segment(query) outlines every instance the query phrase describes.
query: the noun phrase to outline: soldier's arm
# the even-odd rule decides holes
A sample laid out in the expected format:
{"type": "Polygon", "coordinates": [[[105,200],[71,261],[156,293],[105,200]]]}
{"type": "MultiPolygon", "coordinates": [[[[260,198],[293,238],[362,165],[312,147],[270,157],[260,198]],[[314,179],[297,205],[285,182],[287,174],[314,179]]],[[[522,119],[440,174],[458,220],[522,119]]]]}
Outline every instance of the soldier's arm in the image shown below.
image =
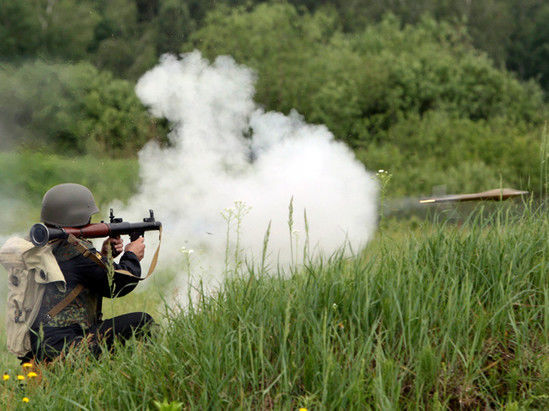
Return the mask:
{"type": "MultiPolygon", "coordinates": [[[[69,283],[74,283],[71,285],[81,284],[95,293],[108,298],[124,296],[130,292],[136,287],[138,280],[130,276],[122,274],[114,273],[112,284],[109,283],[109,277],[108,270],[83,256],[79,256],[59,264],[64,273],[71,273],[65,277],[69,283]]],[[[137,277],[141,277],[141,269],[139,260],[133,252],[127,251],[122,256],[119,264],[115,263],[113,265],[115,270],[119,269],[128,271],[137,277]]]]}

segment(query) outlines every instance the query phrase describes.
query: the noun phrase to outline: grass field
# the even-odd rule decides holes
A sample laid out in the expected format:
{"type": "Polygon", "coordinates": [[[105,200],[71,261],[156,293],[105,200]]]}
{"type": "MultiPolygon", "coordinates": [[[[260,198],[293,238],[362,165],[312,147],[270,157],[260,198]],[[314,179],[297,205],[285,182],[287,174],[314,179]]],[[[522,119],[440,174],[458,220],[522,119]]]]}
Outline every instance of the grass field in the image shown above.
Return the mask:
{"type": "Polygon", "coordinates": [[[138,162],[135,158],[125,159],[118,159],[96,158],[91,156],[67,157],[36,152],[0,152],[0,206],[4,212],[0,214],[0,234],[7,233],[26,228],[30,221],[35,221],[39,216],[39,207],[43,194],[54,185],[67,182],[73,182],[85,185],[91,189],[98,204],[105,205],[116,199],[125,201],[135,192],[139,181],[139,167],[138,162]]]}
{"type": "Polygon", "coordinates": [[[347,258],[341,253],[288,270],[269,268],[262,273],[252,266],[228,278],[216,295],[203,295],[186,309],[163,308],[162,298],[171,292],[160,274],[155,285],[106,307],[115,313],[151,307],[162,325],[149,343],[134,342],[97,361],[84,352],[72,352],[67,359],[43,369],[43,381],[37,385],[31,381],[18,384],[13,380],[19,368],[4,353],[0,356],[12,378],[3,384],[0,401],[15,409],[29,406],[40,409],[154,409],[154,401],[175,405],[180,401],[185,409],[298,409],[327,409],[470,408],[547,409],[549,405],[549,217],[546,209],[515,214],[504,206],[493,215],[476,214],[460,225],[430,222],[406,231],[387,225],[360,255],[347,258]],[[25,395],[31,401],[27,404],[20,402],[25,395]]]}

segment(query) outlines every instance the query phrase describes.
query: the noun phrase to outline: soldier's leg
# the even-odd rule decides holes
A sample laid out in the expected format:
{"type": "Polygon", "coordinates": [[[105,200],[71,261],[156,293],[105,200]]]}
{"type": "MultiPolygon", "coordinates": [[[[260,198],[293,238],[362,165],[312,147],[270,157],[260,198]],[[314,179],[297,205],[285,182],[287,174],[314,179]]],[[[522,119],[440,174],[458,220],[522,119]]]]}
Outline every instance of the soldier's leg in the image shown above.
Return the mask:
{"type": "Polygon", "coordinates": [[[39,361],[50,361],[57,357],[69,347],[79,344],[83,340],[84,332],[78,324],[65,327],[45,327],[43,331],[31,332],[30,336],[32,353],[35,359],[39,361]]]}
{"type": "Polygon", "coordinates": [[[124,342],[133,335],[139,338],[150,335],[150,328],[155,322],[149,314],[141,312],[135,312],[122,315],[103,321],[88,331],[94,334],[97,340],[105,343],[108,348],[112,347],[115,339],[124,342]]]}

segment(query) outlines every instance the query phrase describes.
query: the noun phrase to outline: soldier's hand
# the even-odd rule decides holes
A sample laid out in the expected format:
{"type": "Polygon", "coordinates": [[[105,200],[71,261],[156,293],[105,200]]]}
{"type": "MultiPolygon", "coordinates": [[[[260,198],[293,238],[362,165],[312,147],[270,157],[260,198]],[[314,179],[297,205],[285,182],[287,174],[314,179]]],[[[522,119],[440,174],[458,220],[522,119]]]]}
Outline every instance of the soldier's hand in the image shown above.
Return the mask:
{"type": "Polygon", "coordinates": [[[134,253],[137,257],[139,261],[143,260],[145,248],[144,239],[142,236],[136,240],[130,243],[125,247],[125,251],[130,251],[134,253]]]}
{"type": "Polygon", "coordinates": [[[111,237],[107,239],[104,241],[102,246],[101,253],[104,257],[108,255],[108,247],[111,247],[112,257],[116,257],[120,254],[121,254],[124,248],[123,245],[123,241],[119,236],[115,237],[111,237]]]}

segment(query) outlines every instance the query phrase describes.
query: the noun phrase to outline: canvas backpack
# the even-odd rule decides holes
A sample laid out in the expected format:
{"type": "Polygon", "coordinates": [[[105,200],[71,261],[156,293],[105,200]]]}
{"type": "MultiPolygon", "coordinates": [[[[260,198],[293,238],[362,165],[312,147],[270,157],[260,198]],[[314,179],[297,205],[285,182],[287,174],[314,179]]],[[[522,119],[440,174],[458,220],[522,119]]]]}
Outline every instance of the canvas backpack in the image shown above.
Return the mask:
{"type": "Polygon", "coordinates": [[[0,264],[6,269],[8,276],[8,291],[6,321],[7,344],[8,350],[19,357],[25,356],[31,349],[30,330],[39,312],[47,283],[54,283],[60,292],[66,292],[66,284],[64,276],[52,252],[51,244],[43,247],[36,247],[30,242],[22,238],[12,237],[0,249],[0,264]]]}

